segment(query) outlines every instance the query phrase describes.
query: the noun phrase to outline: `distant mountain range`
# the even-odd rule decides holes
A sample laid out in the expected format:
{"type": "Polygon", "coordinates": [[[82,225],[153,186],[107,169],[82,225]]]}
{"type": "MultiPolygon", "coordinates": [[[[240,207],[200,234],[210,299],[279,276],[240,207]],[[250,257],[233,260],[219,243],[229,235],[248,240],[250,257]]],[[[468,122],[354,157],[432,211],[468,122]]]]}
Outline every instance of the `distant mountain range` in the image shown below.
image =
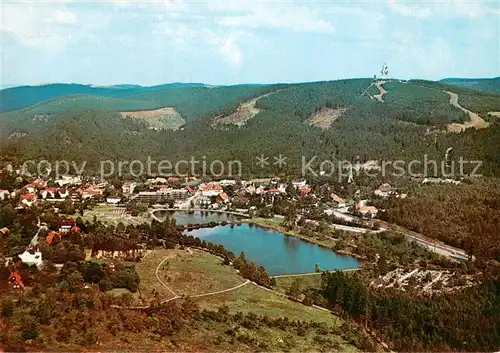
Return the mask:
{"type": "Polygon", "coordinates": [[[163,90],[182,88],[205,87],[206,85],[202,83],[172,83],[147,87],[137,85],[129,84],[106,86],[85,85],[81,84],[54,83],[52,84],[33,86],[21,86],[8,88],[0,90],[0,112],[5,112],[24,108],[46,100],[62,96],[77,94],[93,95],[107,97],[118,97],[140,93],[151,92],[163,90]]]}
{"type": "MultiPolygon", "coordinates": [[[[215,86],[202,83],[183,83],[176,82],[159,85],[151,86],[144,86],[133,84],[122,84],[105,86],[95,85],[88,85],[72,83],[57,83],[41,85],[29,85],[4,88],[0,91],[0,112],[6,112],[21,109],[54,98],[63,96],[79,94],[100,96],[104,97],[115,98],[130,96],[137,94],[183,88],[214,87],[232,87],[230,86],[215,86]]],[[[444,84],[484,91],[487,92],[500,94],[500,77],[494,78],[479,78],[475,79],[459,78],[446,78],[439,81],[444,84]]],[[[239,85],[242,86],[265,86],[267,85],[239,85]]]]}
{"type": "Polygon", "coordinates": [[[318,160],[330,159],[349,160],[359,157],[363,160],[398,159],[411,160],[420,158],[425,154],[439,160],[450,146],[456,154],[470,160],[483,160],[485,175],[500,175],[500,132],[498,115],[489,112],[500,112],[500,95],[440,82],[417,80],[401,81],[393,79],[383,83],[384,92],[369,78],[291,84],[215,86],[176,83],[149,87],[126,85],[106,87],[72,84],[56,84],[32,87],[28,86],[7,89],[0,92],[4,112],[0,112],[0,155],[22,159],[87,160],[96,167],[102,159],[134,160],[146,157],[177,160],[200,156],[227,161],[236,159],[253,168],[249,174],[270,173],[255,167],[255,155],[276,156],[285,153],[288,159],[287,172],[300,172],[302,156],[318,156],[318,160]],[[488,123],[481,129],[469,128],[461,133],[445,133],[449,125],[470,127],[470,116],[452,104],[449,92],[456,93],[460,106],[480,115],[488,123]]]}
{"type": "Polygon", "coordinates": [[[460,87],[469,88],[488,92],[500,94],[500,77],[493,78],[446,78],[439,81],[443,83],[460,87]]]}

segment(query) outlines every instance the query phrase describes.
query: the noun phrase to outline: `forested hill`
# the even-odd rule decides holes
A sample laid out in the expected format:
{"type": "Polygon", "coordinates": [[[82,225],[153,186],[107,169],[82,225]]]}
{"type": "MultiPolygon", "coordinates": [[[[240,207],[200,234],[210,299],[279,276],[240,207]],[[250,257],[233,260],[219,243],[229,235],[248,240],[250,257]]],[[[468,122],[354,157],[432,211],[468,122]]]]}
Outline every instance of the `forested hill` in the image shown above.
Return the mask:
{"type": "Polygon", "coordinates": [[[446,78],[439,81],[442,83],[452,85],[465,88],[469,88],[483,91],[493,93],[500,94],[500,77],[493,78],[474,78],[470,79],[466,78],[446,78]]]}
{"type": "Polygon", "coordinates": [[[397,160],[422,159],[423,154],[441,161],[447,148],[453,147],[457,156],[484,162],[482,173],[486,175],[500,175],[500,141],[500,125],[490,112],[500,112],[500,96],[428,81],[404,81],[392,80],[382,84],[386,91],[381,100],[375,99],[379,91],[370,78],[309,83],[276,85],[247,85],[220,87],[196,87],[161,89],[151,92],[138,92],[117,97],[110,97],[82,94],[57,97],[23,109],[0,114],[0,154],[21,159],[29,158],[85,160],[95,163],[101,159],[122,159],[127,160],[153,158],[175,160],[206,156],[207,160],[240,160],[248,166],[245,172],[252,174],[280,173],[284,174],[301,173],[301,156],[317,156],[317,161],[326,159],[397,160]],[[186,122],[179,131],[164,130],[158,131],[150,130],[145,122],[124,118],[115,112],[155,109],[172,107],[186,122]],[[468,123],[469,115],[450,103],[450,96],[446,91],[457,92],[460,105],[488,119],[488,127],[480,129],[469,128],[460,133],[446,133],[448,124],[468,123]],[[288,157],[287,166],[279,170],[275,168],[264,169],[255,167],[255,155],[277,156],[281,153],[288,157]],[[242,126],[227,124],[221,127],[213,123],[217,118],[226,117],[231,121],[233,113],[239,109],[242,114],[253,112],[242,126]]]}
{"type": "Polygon", "coordinates": [[[144,87],[136,85],[93,86],[91,85],[57,83],[37,86],[22,86],[9,88],[0,90],[0,112],[5,112],[20,109],[54,98],[77,94],[84,94],[107,97],[117,97],[129,95],[141,92],[151,92],[170,89],[181,88],[203,87],[205,85],[201,83],[173,83],[148,87],[144,87]]]}
{"type": "MultiPolygon", "coordinates": [[[[100,89],[105,95],[85,94],[81,93],[58,96],[21,109],[0,113],[0,137],[7,137],[14,132],[31,132],[38,131],[51,124],[71,114],[85,110],[122,111],[137,111],[150,110],[168,107],[174,108],[187,121],[233,112],[240,103],[277,89],[282,86],[245,85],[214,87],[198,86],[194,84],[185,87],[181,84],[171,84],[167,85],[144,88],[129,88],[125,89],[105,88],[100,89]]],[[[89,86],[79,86],[76,90],[87,90],[89,86]]],[[[68,90],[69,84],[63,87],[68,90]]]]}

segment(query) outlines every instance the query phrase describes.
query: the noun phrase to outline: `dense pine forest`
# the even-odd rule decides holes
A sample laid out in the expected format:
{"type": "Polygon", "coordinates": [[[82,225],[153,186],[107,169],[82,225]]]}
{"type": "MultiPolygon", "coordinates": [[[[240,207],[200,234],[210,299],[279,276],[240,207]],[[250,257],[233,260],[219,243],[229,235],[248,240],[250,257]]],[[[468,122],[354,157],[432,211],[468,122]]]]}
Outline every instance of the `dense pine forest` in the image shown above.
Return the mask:
{"type": "Polygon", "coordinates": [[[460,87],[469,88],[482,91],[494,93],[500,93],[500,77],[494,77],[496,78],[483,79],[479,79],[449,78],[438,81],[445,84],[452,85],[460,87]]]}
{"type": "Polygon", "coordinates": [[[0,143],[3,154],[23,160],[30,158],[55,160],[60,159],[89,161],[88,165],[96,167],[100,159],[145,160],[147,155],[155,159],[175,160],[205,156],[209,160],[240,160],[246,167],[245,174],[267,174],[272,173],[295,174],[301,173],[301,156],[318,156],[318,160],[330,159],[349,160],[359,157],[361,161],[371,160],[422,159],[425,153],[431,159],[442,160],[447,148],[453,147],[456,155],[471,160],[476,159],[483,160],[483,175],[500,175],[499,145],[490,142],[499,140],[500,130],[497,123],[480,130],[468,129],[460,133],[448,134],[440,132],[446,123],[467,121],[467,116],[449,103],[449,96],[442,91],[449,89],[458,92],[461,104],[482,114],[488,111],[500,110],[500,97],[492,94],[425,81],[395,82],[385,83],[387,91],[383,103],[370,98],[368,92],[374,88],[370,79],[356,79],[302,84],[265,86],[251,85],[224,87],[177,87],[110,97],[89,95],[63,96],[39,103],[34,106],[0,114],[1,132],[4,138],[0,143]],[[114,112],[165,107],[173,107],[187,121],[180,131],[162,130],[153,132],[141,121],[122,118],[114,112]],[[260,112],[241,127],[232,126],[222,129],[212,126],[213,117],[231,114],[239,104],[271,92],[275,92],[257,101],[256,106],[260,112]],[[289,164],[281,170],[263,170],[254,166],[255,151],[271,156],[286,152],[289,164]],[[310,125],[306,119],[323,108],[346,110],[326,130],[310,125]]]}
{"type": "Polygon", "coordinates": [[[376,291],[368,288],[358,276],[337,272],[323,275],[320,296],[326,300],[331,308],[335,308],[337,312],[351,316],[359,322],[375,329],[384,337],[394,343],[394,350],[399,351],[491,351],[498,349],[500,344],[498,332],[500,325],[498,313],[500,309],[500,285],[497,273],[480,285],[454,294],[440,294],[429,297],[419,297],[419,293],[397,293],[389,291],[376,291]]]}
{"type": "Polygon", "coordinates": [[[413,185],[410,190],[410,197],[403,199],[390,198],[376,203],[382,208],[388,210],[381,214],[380,218],[400,225],[434,239],[436,239],[465,250],[470,254],[483,261],[495,260],[500,261],[500,191],[497,178],[489,181],[474,181],[461,185],[437,185],[429,186],[413,185]]]}

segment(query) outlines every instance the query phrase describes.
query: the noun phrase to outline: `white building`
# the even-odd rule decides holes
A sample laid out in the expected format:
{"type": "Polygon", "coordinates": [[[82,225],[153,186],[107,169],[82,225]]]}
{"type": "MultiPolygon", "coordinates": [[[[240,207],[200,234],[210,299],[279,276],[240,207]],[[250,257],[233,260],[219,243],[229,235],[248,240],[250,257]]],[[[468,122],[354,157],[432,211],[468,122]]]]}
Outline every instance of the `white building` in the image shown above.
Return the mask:
{"type": "Polygon", "coordinates": [[[32,253],[27,250],[26,251],[19,255],[19,257],[23,263],[24,263],[30,266],[33,265],[37,266],[37,267],[41,265],[43,261],[42,259],[42,255],[40,251],[36,251],[32,253]]]}
{"type": "Polygon", "coordinates": [[[235,185],[236,184],[236,180],[230,179],[225,179],[223,180],[222,180],[218,183],[222,186],[224,186],[235,185]]]}
{"type": "Polygon", "coordinates": [[[61,187],[65,185],[78,185],[82,183],[82,180],[80,176],[72,177],[74,176],[63,176],[59,179],[55,180],[55,183],[59,185],[61,187]]]}
{"type": "Polygon", "coordinates": [[[122,191],[124,195],[130,195],[134,193],[135,187],[138,185],[134,182],[125,182],[122,187],[122,191]]]}
{"type": "Polygon", "coordinates": [[[306,180],[297,180],[292,182],[293,187],[297,189],[302,187],[307,186],[307,184],[306,180]]]}
{"type": "Polygon", "coordinates": [[[118,204],[121,200],[121,198],[117,197],[110,197],[106,198],[106,203],[110,204],[114,204],[114,205],[118,204]]]}
{"type": "Polygon", "coordinates": [[[7,190],[0,190],[0,200],[4,200],[9,198],[10,196],[10,192],[7,190]]]}
{"type": "Polygon", "coordinates": [[[168,180],[164,178],[158,177],[156,178],[152,178],[147,180],[148,183],[151,184],[167,184],[168,182],[168,180]]]}
{"type": "Polygon", "coordinates": [[[390,196],[393,192],[393,189],[390,184],[386,183],[385,183],[381,185],[380,186],[377,190],[374,191],[374,195],[378,196],[379,197],[386,198],[390,196]]]}

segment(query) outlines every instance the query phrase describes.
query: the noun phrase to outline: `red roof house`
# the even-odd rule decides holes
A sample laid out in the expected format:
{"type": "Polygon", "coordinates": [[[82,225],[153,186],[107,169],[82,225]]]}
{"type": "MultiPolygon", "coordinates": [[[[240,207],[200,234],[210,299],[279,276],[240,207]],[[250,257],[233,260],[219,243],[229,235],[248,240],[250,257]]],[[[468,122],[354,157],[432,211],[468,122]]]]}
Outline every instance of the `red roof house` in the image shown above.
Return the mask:
{"type": "Polygon", "coordinates": [[[24,284],[23,284],[21,276],[16,272],[11,272],[8,279],[9,284],[14,288],[24,288],[24,284]]]}
{"type": "Polygon", "coordinates": [[[52,244],[53,241],[56,236],[61,242],[62,238],[61,233],[53,231],[52,231],[47,235],[46,240],[48,244],[52,244]]]}

